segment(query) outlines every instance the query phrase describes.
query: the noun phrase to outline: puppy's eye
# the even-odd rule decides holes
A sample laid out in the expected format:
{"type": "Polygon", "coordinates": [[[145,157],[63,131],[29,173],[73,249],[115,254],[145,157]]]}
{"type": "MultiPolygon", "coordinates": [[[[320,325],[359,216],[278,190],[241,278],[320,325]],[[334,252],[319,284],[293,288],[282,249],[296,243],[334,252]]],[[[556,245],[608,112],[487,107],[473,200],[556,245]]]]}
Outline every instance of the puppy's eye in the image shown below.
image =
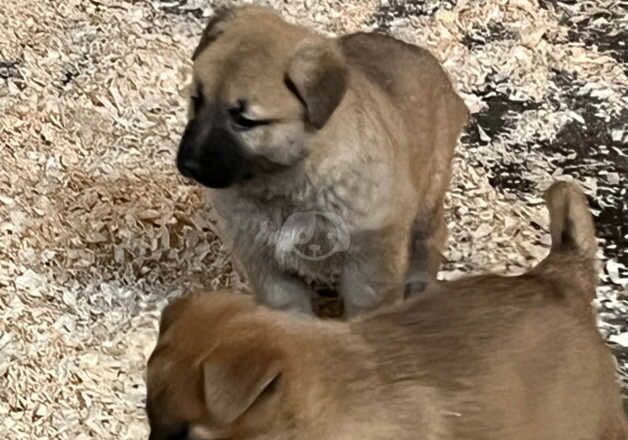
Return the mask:
{"type": "Polygon", "coordinates": [[[237,131],[246,131],[264,125],[268,125],[272,123],[272,120],[268,119],[253,119],[246,115],[245,116],[246,108],[246,103],[243,101],[238,101],[237,105],[229,109],[229,113],[231,120],[233,128],[237,131]]]}
{"type": "Polygon", "coordinates": [[[240,131],[244,131],[252,129],[259,126],[271,124],[271,120],[261,119],[257,120],[249,118],[241,114],[237,114],[232,116],[232,121],[235,129],[240,131]]]}

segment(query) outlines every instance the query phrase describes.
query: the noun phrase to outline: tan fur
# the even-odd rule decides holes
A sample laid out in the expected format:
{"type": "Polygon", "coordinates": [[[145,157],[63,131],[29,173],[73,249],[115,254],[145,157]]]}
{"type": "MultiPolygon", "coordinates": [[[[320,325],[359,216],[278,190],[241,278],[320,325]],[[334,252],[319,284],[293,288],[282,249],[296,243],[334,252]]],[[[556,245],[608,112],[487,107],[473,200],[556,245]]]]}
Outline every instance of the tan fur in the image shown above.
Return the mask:
{"type": "Polygon", "coordinates": [[[449,184],[454,147],[469,113],[438,62],[428,51],[383,35],[358,33],[331,40],[302,27],[286,23],[271,11],[257,7],[243,7],[224,12],[212,20],[195,54],[193,92],[212,102],[232,104],[242,99],[248,103],[247,116],[274,122],[237,134],[237,138],[256,162],[252,179],[210,192],[212,203],[221,221],[222,238],[233,251],[262,301],[275,308],[310,311],[311,283],[335,288],[343,298],[349,316],[401,299],[406,276],[412,281],[427,281],[435,276],[447,234],[443,216],[443,198],[449,184]],[[293,252],[304,225],[295,224],[294,230],[284,233],[292,215],[304,212],[329,214],[341,224],[323,223],[320,237],[334,237],[341,228],[348,244],[324,259],[312,261],[293,252]]]}
{"type": "Polygon", "coordinates": [[[164,311],[158,344],[148,364],[148,412],[152,429],[151,440],[162,440],[187,423],[198,439],[349,440],[438,440],[476,439],[481,440],[626,440],[625,423],[611,355],[598,334],[589,302],[595,286],[595,261],[588,245],[594,241],[584,194],[573,185],[557,184],[547,193],[553,231],[564,228],[569,232],[555,236],[551,253],[539,266],[520,277],[478,276],[430,286],[421,296],[346,323],[328,322],[287,314],[256,305],[250,297],[230,292],[191,295],[178,300],[164,311]],[[236,408],[226,416],[216,408],[236,408]]]}

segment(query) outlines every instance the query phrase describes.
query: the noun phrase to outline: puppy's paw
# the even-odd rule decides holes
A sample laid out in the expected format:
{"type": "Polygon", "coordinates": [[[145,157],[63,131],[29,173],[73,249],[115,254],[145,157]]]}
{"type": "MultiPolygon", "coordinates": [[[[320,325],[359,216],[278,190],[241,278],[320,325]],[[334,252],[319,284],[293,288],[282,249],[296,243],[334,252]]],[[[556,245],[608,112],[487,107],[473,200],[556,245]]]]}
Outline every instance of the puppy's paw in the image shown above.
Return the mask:
{"type": "Polygon", "coordinates": [[[267,281],[264,289],[258,297],[260,301],[271,308],[302,314],[313,315],[313,310],[311,300],[313,292],[304,284],[294,279],[287,277],[278,277],[267,281]]]}
{"type": "Polygon", "coordinates": [[[426,290],[429,284],[435,280],[426,272],[419,272],[410,275],[407,277],[404,292],[404,299],[410,298],[426,290]]]}
{"type": "Polygon", "coordinates": [[[428,283],[427,281],[419,281],[417,282],[410,282],[406,284],[404,292],[404,299],[410,298],[426,290],[428,283]]]}

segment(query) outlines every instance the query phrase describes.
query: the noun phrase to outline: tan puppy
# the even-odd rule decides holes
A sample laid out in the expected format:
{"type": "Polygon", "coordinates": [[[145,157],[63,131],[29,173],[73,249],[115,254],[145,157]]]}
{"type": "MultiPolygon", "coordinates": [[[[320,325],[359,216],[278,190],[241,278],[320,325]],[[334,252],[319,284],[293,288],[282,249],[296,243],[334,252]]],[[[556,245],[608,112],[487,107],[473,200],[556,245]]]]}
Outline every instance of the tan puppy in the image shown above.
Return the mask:
{"type": "Polygon", "coordinates": [[[191,113],[179,149],[177,162],[180,172],[210,188],[213,207],[221,219],[222,238],[235,255],[260,299],[271,307],[311,312],[311,284],[337,290],[343,298],[348,316],[400,298],[410,260],[410,279],[421,284],[435,275],[446,236],[442,201],[449,183],[453,149],[469,113],[437,61],[428,51],[383,35],[359,33],[331,40],[304,28],[289,24],[271,11],[255,6],[224,11],[212,18],[194,55],[191,113]]]}
{"type": "Polygon", "coordinates": [[[520,277],[479,276],[431,286],[422,296],[348,323],[322,321],[275,311],[256,305],[250,297],[227,292],[189,296],[176,301],[163,312],[158,344],[148,363],[147,409],[151,425],[151,440],[177,439],[370,440],[436,439],[555,440],[625,440],[626,433],[612,357],[597,332],[590,305],[596,282],[595,256],[596,246],[592,222],[583,194],[573,186],[563,183],[553,186],[546,196],[551,214],[552,252],[539,266],[520,277]]]}

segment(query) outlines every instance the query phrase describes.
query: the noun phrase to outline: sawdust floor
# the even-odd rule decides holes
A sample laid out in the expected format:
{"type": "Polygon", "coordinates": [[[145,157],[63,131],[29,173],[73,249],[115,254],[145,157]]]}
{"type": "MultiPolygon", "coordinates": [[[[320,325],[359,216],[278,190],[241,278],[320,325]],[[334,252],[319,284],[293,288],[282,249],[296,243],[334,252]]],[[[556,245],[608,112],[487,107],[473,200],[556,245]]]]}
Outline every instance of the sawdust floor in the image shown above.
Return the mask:
{"type": "MultiPolygon", "coordinates": [[[[43,1],[2,0],[0,8],[0,437],[7,439],[136,439],[146,436],[143,370],[155,340],[159,309],[189,286],[219,287],[235,282],[228,256],[215,237],[199,188],[181,180],[172,162],[185,117],[185,85],[189,78],[191,53],[214,1],[91,0],[43,1]]],[[[333,33],[375,28],[429,48],[443,61],[474,115],[457,153],[452,190],[448,200],[451,237],[443,278],[486,269],[516,274],[540,260],[547,250],[547,218],[539,195],[553,178],[576,178],[593,198],[603,246],[603,278],[595,305],[600,315],[600,330],[621,357],[621,346],[628,346],[625,237],[627,109],[626,4],[611,0],[569,2],[524,0],[399,2],[393,1],[274,1],[268,1],[290,19],[333,33]]]]}

